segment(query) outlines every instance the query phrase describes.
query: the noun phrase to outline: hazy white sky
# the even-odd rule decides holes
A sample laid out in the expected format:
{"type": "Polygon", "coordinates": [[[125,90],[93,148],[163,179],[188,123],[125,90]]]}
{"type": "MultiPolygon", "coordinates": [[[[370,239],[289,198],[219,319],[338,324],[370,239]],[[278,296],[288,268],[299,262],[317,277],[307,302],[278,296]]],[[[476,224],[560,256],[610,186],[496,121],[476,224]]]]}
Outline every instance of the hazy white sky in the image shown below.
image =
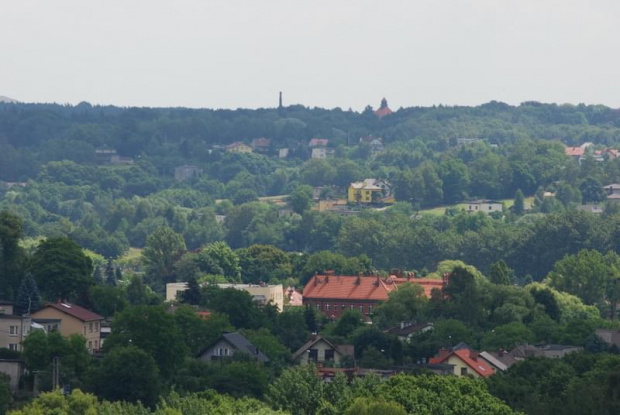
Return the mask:
{"type": "Polygon", "coordinates": [[[0,0],[0,94],[26,102],[92,103],[131,106],[177,106],[223,108],[252,108],[277,106],[278,91],[283,90],[285,105],[297,103],[309,106],[362,110],[368,103],[376,108],[384,95],[392,107],[444,104],[476,105],[493,99],[515,104],[528,100],[565,103],[599,103],[620,108],[620,1],[616,0],[305,0],[112,0],[98,1],[72,0],[0,0]]]}

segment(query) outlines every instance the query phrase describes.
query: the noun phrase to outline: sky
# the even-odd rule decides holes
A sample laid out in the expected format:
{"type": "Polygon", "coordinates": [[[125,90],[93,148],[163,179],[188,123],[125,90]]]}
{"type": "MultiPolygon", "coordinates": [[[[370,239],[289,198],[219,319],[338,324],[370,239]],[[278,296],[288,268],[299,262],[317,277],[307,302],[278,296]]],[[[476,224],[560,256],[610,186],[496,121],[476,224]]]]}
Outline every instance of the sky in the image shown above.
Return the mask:
{"type": "Polygon", "coordinates": [[[279,90],[283,92],[284,105],[363,110],[369,104],[376,109],[384,96],[392,108],[439,105],[476,105],[495,100],[517,105],[524,101],[599,104],[620,108],[620,1],[616,0],[297,0],[117,0],[94,1],[72,0],[1,0],[0,5],[0,94],[25,102],[89,103],[134,106],[213,108],[261,108],[277,106],[279,90]]]}

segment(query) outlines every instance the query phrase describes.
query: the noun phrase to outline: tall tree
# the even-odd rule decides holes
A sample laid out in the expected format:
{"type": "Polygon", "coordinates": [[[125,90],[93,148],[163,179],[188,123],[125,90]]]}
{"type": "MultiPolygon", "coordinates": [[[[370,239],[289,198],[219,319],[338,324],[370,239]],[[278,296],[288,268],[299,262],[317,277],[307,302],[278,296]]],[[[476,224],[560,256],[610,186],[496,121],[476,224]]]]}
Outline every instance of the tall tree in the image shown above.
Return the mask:
{"type": "Polygon", "coordinates": [[[22,273],[25,254],[23,250],[19,245],[19,241],[23,234],[23,222],[21,218],[6,211],[0,212],[0,281],[3,281],[0,285],[0,298],[5,298],[12,299],[17,291],[22,273]]]}
{"type": "Polygon", "coordinates": [[[174,264],[182,256],[185,251],[185,243],[182,236],[174,231],[168,226],[158,227],[147,239],[145,247],[142,253],[142,258],[145,264],[148,278],[151,283],[158,289],[163,289],[164,284],[175,281],[174,264]]]}
{"type": "Polygon", "coordinates": [[[51,238],[40,243],[31,261],[31,270],[45,298],[52,301],[60,300],[76,301],[86,293],[90,285],[95,284],[92,276],[93,268],[91,259],[83,252],[82,248],[70,239],[65,237],[51,238]]]}
{"type": "Polygon", "coordinates": [[[115,267],[113,263],[112,259],[108,259],[105,270],[106,283],[112,286],[116,286],[117,284],[115,267]]]}
{"type": "Polygon", "coordinates": [[[30,315],[31,312],[38,310],[40,303],[40,297],[36,283],[31,273],[27,273],[20,285],[15,303],[15,313],[18,315],[30,315]]]}
{"type": "Polygon", "coordinates": [[[525,199],[523,193],[520,188],[518,189],[515,195],[513,207],[513,212],[517,215],[521,216],[524,212],[525,207],[524,203],[525,199]]]}

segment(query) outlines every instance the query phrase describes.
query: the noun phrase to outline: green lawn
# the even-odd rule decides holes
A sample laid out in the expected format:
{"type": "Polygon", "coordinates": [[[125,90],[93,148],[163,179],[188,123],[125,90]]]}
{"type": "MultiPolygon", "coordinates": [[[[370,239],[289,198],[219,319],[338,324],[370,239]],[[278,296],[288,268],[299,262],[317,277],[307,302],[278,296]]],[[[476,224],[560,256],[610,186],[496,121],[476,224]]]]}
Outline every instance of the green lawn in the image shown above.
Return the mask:
{"type": "MultiPolygon", "coordinates": [[[[459,209],[466,209],[466,203],[460,203],[453,205],[446,206],[442,206],[426,209],[420,210],[420,213],[433,215],[437,216],[444,215],[446,208],[451,207],[455,207],[459,209]]],[[[500,200],[506,208],[510,208],[514,203],[514,199],[504,199],[500,200]]],[[[525,204],[530,205],[533,203],[534,197],[525,198],[525,204]]]]}

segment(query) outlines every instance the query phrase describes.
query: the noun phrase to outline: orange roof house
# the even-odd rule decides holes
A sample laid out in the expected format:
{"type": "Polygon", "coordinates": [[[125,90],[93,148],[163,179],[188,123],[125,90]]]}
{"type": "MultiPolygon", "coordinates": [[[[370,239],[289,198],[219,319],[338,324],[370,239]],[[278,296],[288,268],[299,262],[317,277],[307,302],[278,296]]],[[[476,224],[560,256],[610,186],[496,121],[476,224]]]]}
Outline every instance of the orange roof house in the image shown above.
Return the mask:
{"type": "Polygon", "coordinates": [[[400,284],[407,282],[421,285],[424,289],[425,295],[430,296],[433,288],[442,289],[447,283],[447,276],[442,280],[431,279],[401,278],[394,276],[383,278],[376,276],[338,276],[328,271],[326,275],[314,275],[303,289],[303,304],[323,312],[326,316],[336,319],[348,309],[358,309],[364,316],[368,316],[378,302],[388,300],[390,292],[397,291],[400,284]]]}
{"type": "Polygon", "coordinates": [[[585,152],[585,148],[581,147],[565,147],[565,153],[566,155],[575,159],[578,159],[583,156],[585,152]]]}
{"type": "Polygon", "coordinates": [[[429,364],[437,364],[446,363],[454,365],[454,375],[461,376],[472,375],[475,377],[488,377],[494,374],[495,371],[483,358],[479,357],[479,353],[477,351],[466,348],[462,348],[457,350],[443,349],[440,350],[438,356],[430,359],[429,364]]]}

